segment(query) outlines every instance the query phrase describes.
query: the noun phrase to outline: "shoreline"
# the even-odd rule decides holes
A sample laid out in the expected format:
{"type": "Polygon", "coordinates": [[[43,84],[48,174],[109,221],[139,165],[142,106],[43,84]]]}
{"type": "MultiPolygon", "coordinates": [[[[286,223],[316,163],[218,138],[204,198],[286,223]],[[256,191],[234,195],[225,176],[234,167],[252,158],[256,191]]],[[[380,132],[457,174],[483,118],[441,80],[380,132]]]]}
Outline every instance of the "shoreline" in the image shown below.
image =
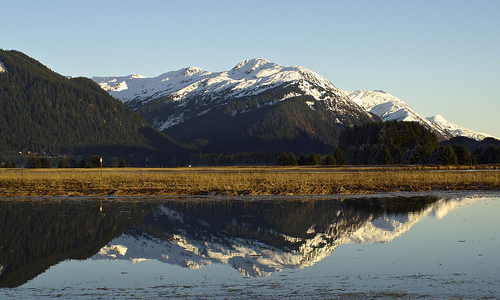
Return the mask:
{"type": "Polygon", "coordinates": [[[243,195],[254,196],[267,196],[290,195],[300,196],[315,195],[353,195],[413,192],[476,191],[500,191],[500,167],[495,165],[470,167],[426,166],[397,166],[379,167],[375,166],[311,167],[250,167],[246,166],[238,167],[171,168],[165,169],[161,168],[89,169],[4,169],[0,171],[0,197],[70,197],[93,196],[235,196],[243,195]]]}

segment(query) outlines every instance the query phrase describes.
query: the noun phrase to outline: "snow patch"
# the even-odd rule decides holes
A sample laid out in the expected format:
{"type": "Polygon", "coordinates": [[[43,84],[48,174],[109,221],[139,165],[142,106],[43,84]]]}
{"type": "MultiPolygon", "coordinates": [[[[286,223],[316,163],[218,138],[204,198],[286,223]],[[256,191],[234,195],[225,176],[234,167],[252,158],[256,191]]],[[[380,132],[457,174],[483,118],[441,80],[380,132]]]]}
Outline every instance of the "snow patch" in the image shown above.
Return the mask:
{"type": "Polygon", "coordinates": [[[311,101],[307,101],[305,102],[309,107],[310,109],[314,111],[316,110],[314,106],[315,104],[315,102],[311,101]]]}
{"type": "Polygon", "coordinates": [[[113,86],[110,90],[111,91],[117,91],[115,92],[126,90],[128,89],[128,87],[125,81],[121,81],[123,82],[119,82],[114,85],[113,86]]]}
{"type": "Polygon", "coordinates": [[[411,122],[413,121],[430,125],[428,121],[423,116],[418,113],[409,105],[398,98],[383,91],[352,91],[354,92],[345,91],[346,95],[354,102],[368,111],[380,117],[384,121],[404,121],[411,122]]]}
{"type": "Polygon", "coordinates": [[[162,131],[168,128],[179,124],[183,122],[184,120],[184,113],[177,115],[170,115],[165,122],[157,123],[153,124],[158,130],[162,131]]]}
{"type": "Polygon", "coordinates": [[[126,255],[128,247],[121,245],[107,245],[103,247],[102,247],[98,253],[99,255],[109,257],[107,258],[115,259],[119,256],[123,257],[126,255]]]}
{"type": "Polygon", "coordinates": [[[206,114],[207,113],[212,109],[210,108],[205,110],[204,110],[197,114],[197,116],[201,116],[206,114]]]}
{"type": "Polygon", "coordinates": [[[138,74],[135,73],[131,75],[130,78],[131,79],[142,78],[146,78],[148,77],[138,74]]]}
{"type": "Polygon", "coordinates": [[[183,215],[182,213],[171,209],[162,205],[163,206],[159,206],[159,210],[161,214],[167,216],[168,219],[172,221],[178,221],[182,223],[184,223],[183,219],[184,219],[183,215]]]}
{"type": "Polygon", "coordinates": [[[0,61],[0,73],[8,73],[7,69],[2,61],[0,61]]]}

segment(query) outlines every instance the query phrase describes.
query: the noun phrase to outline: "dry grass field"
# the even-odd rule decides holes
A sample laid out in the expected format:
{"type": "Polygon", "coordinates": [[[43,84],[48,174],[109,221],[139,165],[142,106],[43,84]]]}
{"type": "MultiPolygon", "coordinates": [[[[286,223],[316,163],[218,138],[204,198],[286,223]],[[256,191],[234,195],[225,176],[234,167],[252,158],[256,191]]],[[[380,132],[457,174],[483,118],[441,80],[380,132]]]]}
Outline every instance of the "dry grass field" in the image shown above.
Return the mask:
{"type": "Polygon", "coordinates": [[[315,195],[340,194],[362,194],[382,192],[412,191],[477,190],[500,190],[500,166],[462,167],[428,167],[422,166],[402,167],[238,167],[142,169],[138,168],[115,169],[111,168],[97,169],[0,169],[0,197],[42,196],[127,195],[135,196],[146,195],[315,195]]]}

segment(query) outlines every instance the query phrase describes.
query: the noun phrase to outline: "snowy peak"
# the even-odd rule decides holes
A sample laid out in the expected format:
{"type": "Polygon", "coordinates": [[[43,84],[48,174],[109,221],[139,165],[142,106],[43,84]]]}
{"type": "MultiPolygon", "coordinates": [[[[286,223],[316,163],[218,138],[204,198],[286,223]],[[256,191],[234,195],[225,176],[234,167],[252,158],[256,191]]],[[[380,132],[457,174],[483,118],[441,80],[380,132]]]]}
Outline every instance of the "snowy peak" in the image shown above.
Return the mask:
{"type": "Polygon", "coordinates": [[[183,73],[182,75],[185,76],[191,76],[197,73],[202,73],[206,71],[200,68],[194,67],[189,67],[187,68],[182,69],[183,73]]]}
{"type": "Polygon", "coordinates": [[[297,85],[306,94],[319,98],[325,98],[324,91],[328,91],[334,96],[348,100],[333,84],[318,74],[302,67],[288,67],[260,58],[255,58],[242,61],[229,71],[217,72],[211,72],[195,67],[191,67],[165,73],[157,77],[149,78],[135,74],[122,77],[113,76],[109,77],[97,77],[91,78],[105,90],[125,103],[131,102],[130,107],[137,108],[155,99],[168,96],[175,101],[183,101],[194,98],[208,99],[209,103],[223,99],[245,97],[256,95],[278,86],[284,86],[297,85]]]}
{"type": "Polygon", "coordinates": [[[400,99],[383,91],[378,90],[374,91],[361,91],[345,92],[350,99],[368,111],[382,118],[383,121],[404,121],[411,122],[428,123],[427,120],[407,104],[400,99]]]}
{"type": "Polygon", "coordinates": [[[207,151],[242,151],[266,149],[284,150],[282,141],[287,139],[288,151],[310,151],[309,147],[323,152],[337,144],[341,128],[379,119],[350,100],[329,81],[315,72],[299,66],[284,66],[258,57],[239,62],[229,71],[212,72],[192,67],[170,72],[151,78],[111,77],[93,77],[94,81],[116,98],[124,102],[125,106],[140,113],[153,127],[170,135],[182,142],[196,144],[203,140],[200,150],[207,151]],[[288,111],[284,119],[276,126],[264,120],[271,118],[281,109],[288,111]],[[294,145],[291,140],[298,139],[299,135],[314,142],[307,145],[294,145]],[[228,136],[236,137],[240,142],[229,142],[228,136]],[[213,131],[212,124],[223,124],[219,129],[213,131]],[[319,150],[314,143],[325,149],[319,150]],[[244,118],[246,122],[240,122],[244,118]]]}
{"type": "Polygon", "coordinates": [[[253,59],[248,59],[243,61],[239,63],[232,69],[231,68],[231,72],[242,72],[246,74],[249,74],[261,67],[271,68],[275,66],[277,66],[278,65],[267,60],[260,58],[255,58],[253,59]]]}
{"type": "Polygon", "coordinates": [[[431,117],[426,118],[430,121],[438,125],[445,126],[450,123],[441,115],[435,115],[431,117]]]}
{"type": "Polygon", "coordinates": [[[477,141],[481,141],[486,138],[490,137],[491,138],[500,139],[494,136],[483,133],[477,132],[473,130],[465,128],[461,126],[457,125],[451,123],[442,116],[440,115],[435,115],[426,119],[429,121],[441,130],[445,132],[448,132],[454,137],[462,136],[477,140],[477,141]]]}

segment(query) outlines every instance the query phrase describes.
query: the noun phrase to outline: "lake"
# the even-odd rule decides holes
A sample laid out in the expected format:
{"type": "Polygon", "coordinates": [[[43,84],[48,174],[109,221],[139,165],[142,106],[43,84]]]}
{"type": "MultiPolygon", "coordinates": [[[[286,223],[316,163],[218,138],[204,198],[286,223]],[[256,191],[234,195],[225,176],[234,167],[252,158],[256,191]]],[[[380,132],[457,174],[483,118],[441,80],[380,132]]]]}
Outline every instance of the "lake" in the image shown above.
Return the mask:
{"type": "Polygon", "coordinates": [[[0,299],[81,299],[94,298],[141,299],[164,298],[195,299],[244,299],[249,298],[272,299],[362,299],[366,298],[399,299],[500,298],[500,192],[456,192],[452,193],[406,193],[389,195],[341,197],[337,196],[232,197],[150,198],[144,197],[100,198],[0,199],[0,299]]]}

